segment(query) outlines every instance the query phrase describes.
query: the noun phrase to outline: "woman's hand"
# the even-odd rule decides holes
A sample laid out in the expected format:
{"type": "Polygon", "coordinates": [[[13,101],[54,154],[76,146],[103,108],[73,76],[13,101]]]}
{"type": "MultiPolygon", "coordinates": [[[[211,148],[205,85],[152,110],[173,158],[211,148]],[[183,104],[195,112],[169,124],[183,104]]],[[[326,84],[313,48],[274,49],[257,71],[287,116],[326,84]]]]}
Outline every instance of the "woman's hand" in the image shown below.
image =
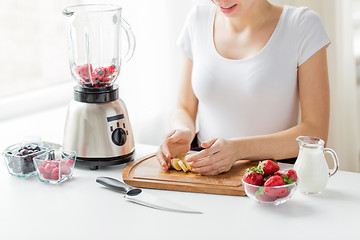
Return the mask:
{"type": "Polygon", "coordinates": [[[191,131],[189,130],[181,129],[177,129],[167,134],[169,135],[166,135],[157,152],[156,156],[160,164],[165,171],[169,169],[170,167],[170,162],[172,158],[176,157],[181,154],[184,153],[188,152],[190,149],[191,143],[193,139],[193,135],[191,131]]]}
{"type": "Polygon", "coordinates": [[[221,138],[215,138],[201,144],[204,149],[198,153],[187,156],[186,159],[192,167],[192,171],[199,173],[202,175],[216,175],[225,172],[229,171],[234,163],[237,159],[236,154],[236,147],[234,143],[230,140],[225,139],[221,138]]]}

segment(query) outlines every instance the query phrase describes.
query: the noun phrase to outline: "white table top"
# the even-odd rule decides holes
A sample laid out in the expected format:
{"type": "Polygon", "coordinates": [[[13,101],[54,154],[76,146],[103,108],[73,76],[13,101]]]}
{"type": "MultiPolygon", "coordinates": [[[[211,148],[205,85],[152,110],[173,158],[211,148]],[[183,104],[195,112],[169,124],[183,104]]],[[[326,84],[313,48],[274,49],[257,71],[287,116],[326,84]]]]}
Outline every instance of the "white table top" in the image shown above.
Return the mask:
{"type": "MultiPolygon", "coordinates": [[[[4,161],[0,160],[0,239],[93,239],[198,239],[264,239],[268,237],[276,239],[360,239],[358,228],[360,227],[360,174],[356,173],[340,171],[331,178],[325,191],[318,195],[306,195],[296,192],[292,199],[280,206],[266,206],[244,197],[145,189],[149,193],[204,212],[204,214],[191,214],[168,212],[145,207],[126,201],[120,193],[108,190],[94,181],[99,176],[108,176],[120,179],[125,165],[111,167],[93,171],[83,168],[76,168],[72,179],[59,185],[44,184],[36,178],[21,179],[8,174],[4,161]]],[[[19,120],[0,123],[0,146],[1,150],[15,141],[14,133],[28,133],[26,120],[35,120],[28,116],[19,120]]],[[[40,120],[37,126],[44,139],[54,141],[61,138],[62,126],[52,131],[43,130],[49,126],[40,120]]],[[[156,146],[136,144],[136,158],[155,152],[156,146]]]]}

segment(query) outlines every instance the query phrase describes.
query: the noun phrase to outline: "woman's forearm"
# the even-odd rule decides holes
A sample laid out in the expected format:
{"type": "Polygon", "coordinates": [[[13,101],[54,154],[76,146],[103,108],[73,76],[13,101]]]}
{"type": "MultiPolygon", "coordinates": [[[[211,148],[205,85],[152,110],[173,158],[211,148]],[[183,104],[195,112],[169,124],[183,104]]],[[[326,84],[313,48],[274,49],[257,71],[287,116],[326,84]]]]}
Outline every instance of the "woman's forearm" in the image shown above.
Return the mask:
{"type": "Polygon", "coordinates": [[[299,148],[296,138],[301,135],[306,136],[314,136],[322,139],[326,142],[327,141],[328,133],[326,126],[322,127],[319,127],[307,122],[305,122],[298,125],[287,130],[272,134],[251,137],[239,138],[234,138],[230,140],[235,144],[235,148],[237,152],[238,159],[260,160],[263,159],[272,159],[276,160],[292,158],[297,157],[299,148]]]}

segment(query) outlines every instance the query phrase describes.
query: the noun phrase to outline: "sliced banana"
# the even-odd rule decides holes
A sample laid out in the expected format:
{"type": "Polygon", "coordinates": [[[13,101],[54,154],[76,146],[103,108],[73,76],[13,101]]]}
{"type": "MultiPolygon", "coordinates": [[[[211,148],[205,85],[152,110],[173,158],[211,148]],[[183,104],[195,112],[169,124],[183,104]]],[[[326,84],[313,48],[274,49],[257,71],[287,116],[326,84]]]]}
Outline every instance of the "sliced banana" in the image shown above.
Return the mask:
{"type": "Polygon", "coordinates": [[[175,158],[171,160],[171,166],[175,169],[179,171],[183,170],[182,169],[178,163],[178,162],[182,160],[179,160],[181,159],[175,158]]]}
{"type": "Polygon", "coordinates": [[[185,165],[181,159],[179,162],[178,160],[178,164],[185,173],[186,171],[187,173],[188,169],[185,165]]]}
{"type": "Polygon", "coordinates": [[[181,154],[176,158],[173,158],[171,161],[171,166],[176,170],[181,171],[181,170],[185,172],[193,170],[192,169],[192,168],[189,164],[185,159],[185,157],[188,155],[185,153],[181,154]]]}
{"type": "Polygon", "coordinates": [[[187,169],[190,171],[192,170],[192,168],[186,160],[183,160],[184,163],[187,169]]]}

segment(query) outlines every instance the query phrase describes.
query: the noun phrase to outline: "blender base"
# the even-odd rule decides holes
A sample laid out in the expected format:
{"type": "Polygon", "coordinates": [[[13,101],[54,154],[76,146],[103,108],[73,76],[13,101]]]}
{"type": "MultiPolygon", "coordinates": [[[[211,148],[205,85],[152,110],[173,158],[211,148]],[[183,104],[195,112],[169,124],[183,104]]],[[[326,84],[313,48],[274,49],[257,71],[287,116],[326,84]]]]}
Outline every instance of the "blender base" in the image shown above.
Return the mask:
{"type": "Polygon", "coordinates": [[[113,157],[109,158],[93,158],[77,157],[76,164],[76,166],[82,166],[89,167],[90,170],[96,170],[100,168],[98,167],[105,167],[110,166],[117,165],[129,162],[134,160],[134,156],[135,150],[130,153],[122,156],[113,157]]]}

